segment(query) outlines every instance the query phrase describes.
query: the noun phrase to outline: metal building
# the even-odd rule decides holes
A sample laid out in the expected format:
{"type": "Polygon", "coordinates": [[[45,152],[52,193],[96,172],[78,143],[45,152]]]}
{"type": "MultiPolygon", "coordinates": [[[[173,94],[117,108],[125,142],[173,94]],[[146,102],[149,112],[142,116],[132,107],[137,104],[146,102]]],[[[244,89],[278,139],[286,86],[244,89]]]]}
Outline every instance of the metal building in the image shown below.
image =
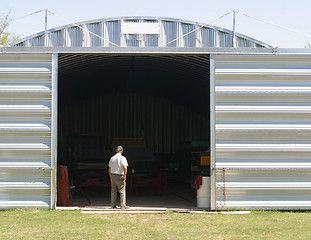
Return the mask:
{"type": "Polygon", "coordinates": [[[77,131],[104,134],[111,140],[115,138],[139,138],[143,128],[147,143],[161,153],[173,153],[177,151],[180,142],[208,139],[210,143],[211,209],[241,208],[252,209],[311,209],[311,52],[306,50],[276,49],[251,38],[212,26],[169,18],[129,17],[90,21],[49,30],[27,38],[9,48],[2,48],[0,56],[0,130],[0,208],[33,207],[55,207],[57,199],[56,169],[59,162],[68,157],[68,137],[77,131]],[[127,126],[120,123],[120,118],[128,118],[127,126]],[[115,107],[125,115],[115,115],[115,107]],[[234,41],[237,48],[232,48],[234,41]]]}
{"type": "Polygon", "coordinates": [[[201,23],[168,18],[150,17],[124,17],[122,18],[117,18],[101,19],[83,22],[72,25],[68,25],[53,29],[30,36],[15,44],[15,46],[21,46],[30,47],[43,46],[50,47],[54,46],[67,47],[163,47],[232,47],[235,41],[236,47],[250,47],[254,48],[261,47],[269,47],[269,45],[241,34],[236,34],[229,30],[201,23]]]}

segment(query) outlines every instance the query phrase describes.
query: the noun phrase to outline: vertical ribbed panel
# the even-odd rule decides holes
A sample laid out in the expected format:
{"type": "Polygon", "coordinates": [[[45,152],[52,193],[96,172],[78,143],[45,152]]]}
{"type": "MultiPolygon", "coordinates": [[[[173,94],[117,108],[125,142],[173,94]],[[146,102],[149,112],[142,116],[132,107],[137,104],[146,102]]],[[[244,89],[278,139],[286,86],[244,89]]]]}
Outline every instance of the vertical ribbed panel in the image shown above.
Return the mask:
{"type": "Polygon", "coordinates": [[[101,46],[102,39],[96,36],[102,36],[102,24],[101,22],[97,22],[99,23],[91,24],[87,25],[87,29],[88,31],[93,33],[94,34],[89,34],[88,44],[86,45],[91,46],[101,46]],[[94,35],[95,34],[97,35],[94,35]]]}
{"type": "Polygon", "coordinates": [[[216,44],[217,47],[232,47],[232,34],[228,34],[227,32],[217,31],[219,37],[218,38],[216,44]]]}
{"type": "Polygon", "coordinates": [[[177,45],[177,41],[173,41],[174,40],[177,38],[178,29],[177,22],[162,21],[163,26],[165,35],[165,41],[167,45],[165,46],[170,47],[176,47],[177,45]],[[173,42],[171,42],[172,40],[173,42]],[[169,43],[170,42],[172,43],[169,43]],[[170,44],[167,44],[168,43],[170,44]]]}
{"type": "Polygon", "coordinates": [[[84,38],[83,30],[81,28],[75,27],[70,27],[72,28],[68,28],[68,32],[71,42],[71,46],[82,46],[82,45],[84,38]]]}
{"type": "Polygon", "coordinates": [[[149,34],[147,35],[148,34],[144,35],[145,43],[145,47],[158,47],[159,35],[153,34],[149,34]]]}
{"type": "Polygon", "coordinates": [[[127,34],[125,35],[126,45],[128,47],[138,47],[139,45],[139,41],[137,40],[139,35],[135,34],[127,34]]]}
{"type": "Polygon", "coordinates": [[[201,28],[200,31],[201,31],[202,41],[202,47],[215,47],[215,30],[213,29],[205,28],[201,28]]]}
{"type": "Polygon", "coordinates": [[[44,46],[44,35],[41,35],[41,36],[33,38],[32,40],[31,38],[30,44],[32,47],[37,46],[44,46]]]}
{"type": "Polygon", "coordinates": [[[217,192],[216,204],[218,209],[235,207],[239,208],[300,209],[311,209],[311,56],[279,55],[258,56],[254,55],[218,55],[215,60],[216,126],[216,156],[217,180],[216,184],[217,192]]]}
{"type": "Polygon", "coordinates": [[[183,42],[183,46],[186,47],[196,47],[196,35],[194,31],[194,29],[198,26],[191,24],[182,24],[182,28],[183,42]]]}
{"type": "Polygon", "coordinates": [[[0,165],[0,209],[27,207],[50,207],[51,161],[51,71],[51,55],[41,54],[0,54],[0,165]]]}
{"type": "MultiPolygon", "coordinates": [[[[145,34],[143,35],[144,37],[145,43],[145,47],[158,47],[159,43],[159,34],[145,34]]],[[[152,20],[143,20],[143,22],[150,23],[156,23],[160,21],[152,20]]]]}
{"type": "MultiPolygon", "coordinates": [[[[232,31],[214,26],[181,20],[168,18],[146,17],[123,17],[119,18],[112,18],[89,21],[78,23],[79,27],[72,24],[57,28],[47,30],[48,34],[47,46],[51,47],[56,46],[70,47],[75,46],[91,47],[95,46],[110,47],[202,47],[232,47],[232,31]],[[134,29],[132,24],[130,32],[122,32],[123,27],[120,26],[125,23],[138,23],[134,29]],[[159,24],[159,29],[155,31],[154,26],[145,31],[146,23],[159,24]]],[[[45,32],[44,31],[24,39],[13,46],[24,46],[28,47],[37,46],[44,46],[45,32]]],[[[271,47],[259,41],[237,33],[236,38],[237,47],[271,47]]]]}
{"type": "Polygon", "coordinates": [[[106,24],[107,28],[107,32],[109,37],[107,40],[109,40],[109,47],[115,47],[111,42],[117,45],[120,45],[121,27],[121,22],[119,21],[108,21],[106,24]]]}
{"type": "MultiPolygon", "coordinates": [[[[64,39],[65,41],[64,31],[66,30],[61,30],[53,32],[52,32],[48,34],[49,40],[50,40],[50,44],[48,45],[53,46],[63,46],[64,44],[64,39]]],[[[43,46],[45,45],[40,45],[43,46]]],[[[44,44],[44,41],[43,42],[44,44]]]]}
{"type": "Polygon", "coordinates": [[[236,45],[237,43],[236,47],[256,47],[255,43],[252,42],[246,39],[244,39],[240,37],[236,37],[236,45]]]}

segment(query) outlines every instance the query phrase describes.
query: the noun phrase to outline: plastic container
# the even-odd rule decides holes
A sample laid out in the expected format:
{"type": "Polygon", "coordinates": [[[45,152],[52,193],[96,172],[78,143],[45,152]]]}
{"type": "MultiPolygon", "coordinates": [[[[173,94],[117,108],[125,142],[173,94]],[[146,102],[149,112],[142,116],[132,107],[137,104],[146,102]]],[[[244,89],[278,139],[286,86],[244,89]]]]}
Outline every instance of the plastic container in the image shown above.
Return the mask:
{"type": "Polygon", "coordinates": [[[198,190],[197,191],[197,207],[199,208],[206,209],[210,209],[211,205],[210,192],[210,177],[204,177],[203,175],[202,180],[202,184],[198,190]]]}

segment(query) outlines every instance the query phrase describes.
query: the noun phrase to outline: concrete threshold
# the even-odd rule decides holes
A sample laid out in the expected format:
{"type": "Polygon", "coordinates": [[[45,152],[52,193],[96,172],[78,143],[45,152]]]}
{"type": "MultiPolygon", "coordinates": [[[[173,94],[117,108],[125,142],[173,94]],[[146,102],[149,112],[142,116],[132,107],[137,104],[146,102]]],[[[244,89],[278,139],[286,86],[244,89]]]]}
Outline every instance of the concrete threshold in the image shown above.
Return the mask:
{"type": "Polygon", "coordinates": [[[143,213],[167,213],[171,212],[178,213],[189,213],[190,209],[178,208],[172,208],[152,207],[131,207],[128,209],[124,209],[116,208],[118,209],[104,208],[83,208],[81,209],[81,213],[129,213],[133,214],[138,213],[136,214],[143,213]]]}
{"type": "Polygon", "coordinates": [[[153,214],[174,213],[189,213],[210,214],[239,214],[237,215],[245,214],[249,214],[252,212],[250,211],[207,211],[203,209],[196,209],[180,208],[176,208],[154,207],[131,207],[128,209],[119,209],[121,208],[113,209],[109,208],[111,207],[99,206],[95,206],[93,207],[56,207],[57,210],[81,210],[81,213],[86,214],[115,214],[120,213],[125,214],[123,213],[130,214],[141,214],[146,213],[153,214]]]}

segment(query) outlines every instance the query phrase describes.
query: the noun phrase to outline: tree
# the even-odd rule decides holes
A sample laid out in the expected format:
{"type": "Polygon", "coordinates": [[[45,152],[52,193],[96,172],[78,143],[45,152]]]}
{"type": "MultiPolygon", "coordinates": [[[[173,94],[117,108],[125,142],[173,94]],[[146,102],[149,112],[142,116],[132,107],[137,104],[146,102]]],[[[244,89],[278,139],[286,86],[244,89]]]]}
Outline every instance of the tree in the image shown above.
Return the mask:
{"type": "Polygon", "coordinates": [[[17,40],[18,38],[18,37],[9,32],[6,31],[9,25],[12,21],[12,20],[10,17],[10,12],[8,13],[0,13],[0,46],[7,46],[12,42],[17,40]]]}

